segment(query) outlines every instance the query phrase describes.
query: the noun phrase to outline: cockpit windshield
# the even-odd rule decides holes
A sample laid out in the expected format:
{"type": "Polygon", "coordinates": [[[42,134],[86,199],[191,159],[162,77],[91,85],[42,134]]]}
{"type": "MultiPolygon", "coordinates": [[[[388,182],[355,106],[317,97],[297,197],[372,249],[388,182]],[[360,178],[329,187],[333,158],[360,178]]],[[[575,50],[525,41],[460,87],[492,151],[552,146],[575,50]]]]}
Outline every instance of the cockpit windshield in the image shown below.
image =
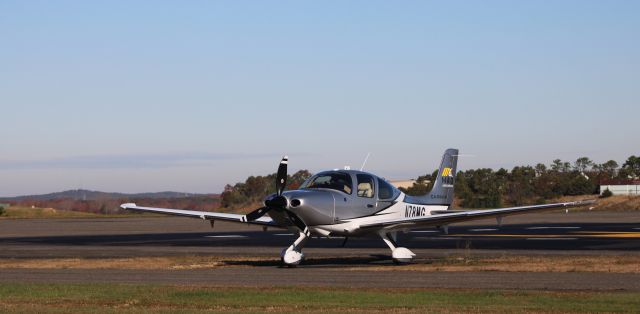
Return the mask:
{"type": "Polygon", "coordinates": [[[310,189],[323,188],[332,189],[344,192],[344,193],[351,194],[352,190],[352,180],[350,174],[339,172],[332,171],[328,172],[322,172],[314,176],[304,183],[301,187],[303,189],[310,189]]]}

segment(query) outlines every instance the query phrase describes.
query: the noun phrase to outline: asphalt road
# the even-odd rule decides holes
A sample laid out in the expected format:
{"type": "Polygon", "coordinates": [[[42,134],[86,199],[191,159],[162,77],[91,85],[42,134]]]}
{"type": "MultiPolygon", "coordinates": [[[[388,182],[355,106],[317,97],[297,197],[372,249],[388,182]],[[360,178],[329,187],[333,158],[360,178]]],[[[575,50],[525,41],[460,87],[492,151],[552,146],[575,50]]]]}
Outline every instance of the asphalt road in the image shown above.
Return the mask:
{"type": "MultiPolygon", "coordinates": [[[[305,247],[308,263],[296,269],[281,268],[275,263],[239,263],[238,267],[199,270],[141,271],[111,269],[107,270],[57,269],[0,269],[0,282],[26,281],[49,282],[138,282],[180,284],[237,285],[286,285],[380,287],[479,288],[599,290],[640,290],[640,274],[582,273],[453,272],[366,271],[366,266],[391,264],[389,250],[378,237],[348,239],[345,247],[341,247],[343,239],[311,239],[305,247]],[[347,270],[361,266],[363,270],[347,270]]],[[[296,237],[285,230],[274,229],[265,232],[258,227],[216,222],[214,229],[206,222],[194,218],[52,219],[0,220],[0,258],[85,258],[198,255],[227,256],[261,256],[277,258],[281,249],[291,244],[296,237]]],[[[565,255],[628,255],[640,257],[640,212],[577,212],[569,214],[554,212],[504,218],[502,227],[496,227],[496,220],[485,220],[451,226],[448,235],[431,228],[399,235],[399,244],[409,248],[417,254],[416,263],[424,262],[433,257],[459,253],[486,255],[538,255],[542,254],[565,255]]]]}

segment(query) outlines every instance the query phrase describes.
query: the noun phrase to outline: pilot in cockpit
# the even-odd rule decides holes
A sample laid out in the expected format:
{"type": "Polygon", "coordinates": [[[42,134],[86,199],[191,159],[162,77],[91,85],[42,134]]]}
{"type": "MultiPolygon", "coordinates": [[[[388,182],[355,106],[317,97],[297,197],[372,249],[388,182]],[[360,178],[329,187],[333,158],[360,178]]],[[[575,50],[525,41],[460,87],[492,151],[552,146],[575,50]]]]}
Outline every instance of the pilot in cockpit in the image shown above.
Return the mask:
{"type": "Polygon", "coordinates": [[[347,194],[351,194],[351,188],[350,183],[341,176],[332,176],[331,180],[329,183],[332,187],[333,189],[345,191],[347,194]]]}

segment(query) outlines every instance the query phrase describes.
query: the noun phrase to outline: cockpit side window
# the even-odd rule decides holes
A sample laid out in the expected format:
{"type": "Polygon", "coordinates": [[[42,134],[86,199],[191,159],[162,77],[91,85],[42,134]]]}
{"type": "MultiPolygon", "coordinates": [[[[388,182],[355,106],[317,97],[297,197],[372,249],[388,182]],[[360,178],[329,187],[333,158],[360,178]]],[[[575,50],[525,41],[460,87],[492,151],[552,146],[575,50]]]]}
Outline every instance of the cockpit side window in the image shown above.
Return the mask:
{"type": "Polygon", "coordinates": [[[364,174],[357,174],[357,196],[362,197],[371,198],[375,195],[374,186],[374,180],[372,176],[364,174]]]}
{"type": "Polygon", "coordinates": [[[334,172],[324,172],[318,174],[307,181],[301,188],[305,189],[324,188],[336,190],[341,191],[347,194],[352,194],[352,182],[351,177],[348,173],[334,172]]]}
{"type": "Polygon", "coordinates": [[[390,199],[394,196],[394,192],[395,188],[390,184],[384,180],[380,178],[378,178],[379,194],[379,199],[390,199]]]}

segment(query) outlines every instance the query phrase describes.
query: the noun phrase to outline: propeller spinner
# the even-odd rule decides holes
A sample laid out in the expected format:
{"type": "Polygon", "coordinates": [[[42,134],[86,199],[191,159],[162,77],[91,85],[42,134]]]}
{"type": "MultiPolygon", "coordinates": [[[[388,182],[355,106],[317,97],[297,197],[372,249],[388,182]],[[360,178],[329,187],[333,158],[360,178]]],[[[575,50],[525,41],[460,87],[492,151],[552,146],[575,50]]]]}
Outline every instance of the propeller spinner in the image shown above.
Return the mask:
{"type": "Polygon", "coordinates": [[[276,196],[265,201],[266,206],[257,209],[249,213],[245,216],[247,221],[252,221],[261,217],[271,210],[284,211],[291,221],[301,230],[305,230],[306,224],[294,213],[286,209],[288,202],[287,198],[282,195],[287,183],[287,175],[288,157],[284,155],[279,165],[276,176],[276,196]]]}

